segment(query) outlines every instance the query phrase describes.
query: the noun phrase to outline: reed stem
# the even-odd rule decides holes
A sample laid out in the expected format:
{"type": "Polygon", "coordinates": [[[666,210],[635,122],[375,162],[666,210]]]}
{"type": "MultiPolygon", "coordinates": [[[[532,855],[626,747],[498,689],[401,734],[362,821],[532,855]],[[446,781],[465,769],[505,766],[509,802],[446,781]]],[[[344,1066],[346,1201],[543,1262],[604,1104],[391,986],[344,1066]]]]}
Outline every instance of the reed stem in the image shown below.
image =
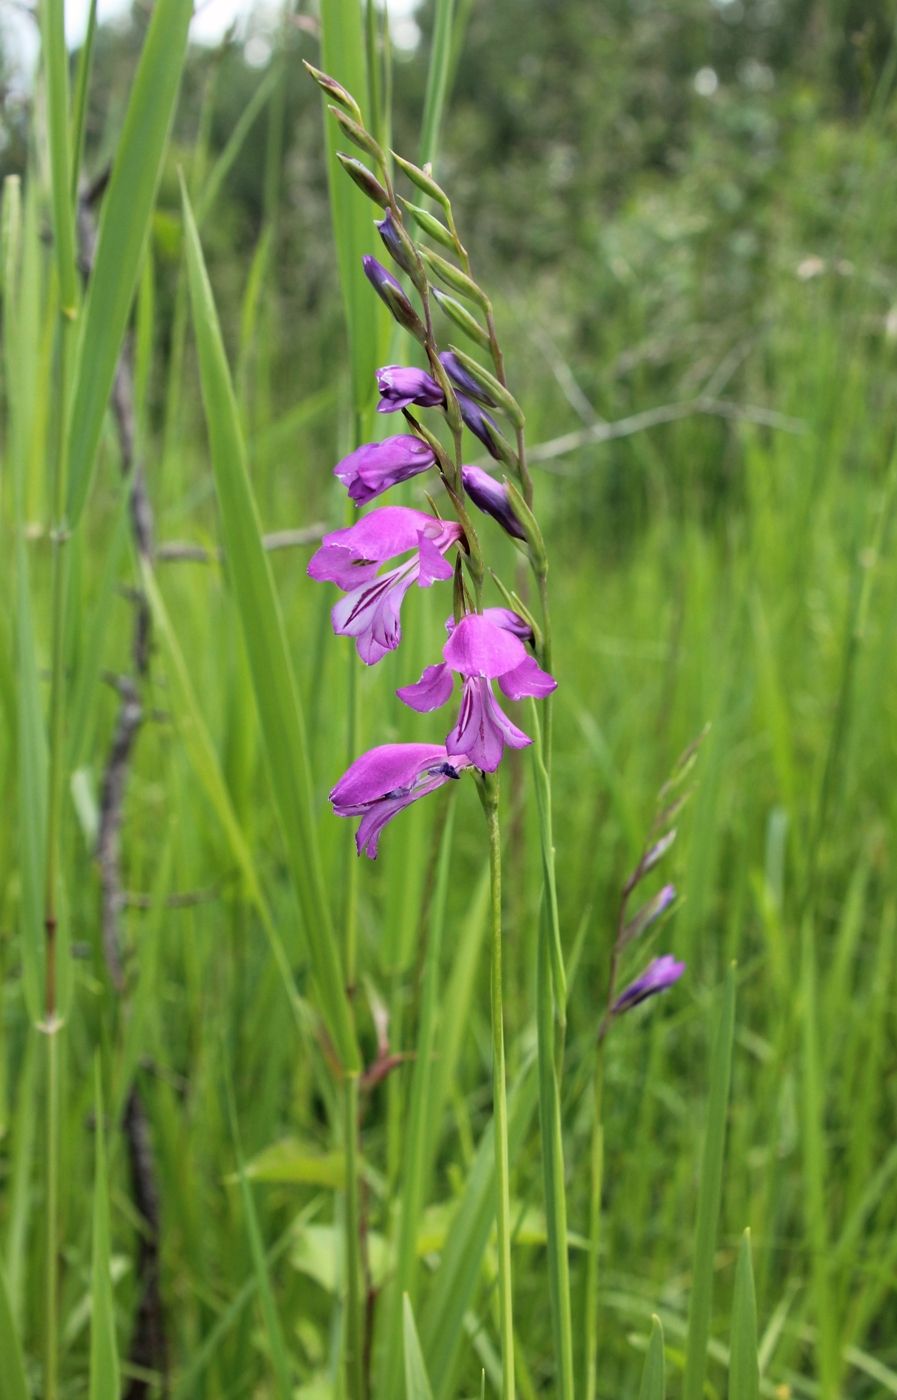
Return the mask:
{"type": "Polygon", "coordinates": [[[484,777],[484,803],[489,833],[491,904],[491,1010],[493,1053],[493,1112],[497,1199],[498,1265],[503,1400],[512,1400],[515,1395],[511,1253],[510,1185],[502,983],[502,927],[501,838],[499,818],[499,783],[495,774],[484,777]]]}

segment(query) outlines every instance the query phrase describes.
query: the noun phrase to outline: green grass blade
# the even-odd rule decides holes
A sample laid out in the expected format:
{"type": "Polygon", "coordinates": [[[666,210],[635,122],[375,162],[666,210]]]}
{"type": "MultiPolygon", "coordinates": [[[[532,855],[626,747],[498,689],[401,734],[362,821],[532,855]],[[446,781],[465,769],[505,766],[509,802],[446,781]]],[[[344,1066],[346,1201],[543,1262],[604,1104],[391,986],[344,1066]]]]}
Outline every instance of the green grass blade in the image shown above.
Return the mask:
{"type": "Polygon", "coordinates": [[[103,202],[94,265],[83,321],[71,411],[68,498],[69,524],[76,525],[88,496],[103,419],[134,294],[149,229],[183,67],[192,0],[156,0],[137,70],[108,188],[103,202]]]}
{"type": "Polygon", "coordinates": [[[29,1400],[23,1353],[15,1324],[4,1271],[0,1267],[0,1359],[0,1400],[29,1400]]]}
{"type": "MultiPolygon", "coordinates": [[[[494,1132],[491,1119],[484,1128],[464,1192],[456,1208],[436,1277],[423,1314],[422,1339],[429,1375],[436,1377],[438,1400],[446,1400],[451,1396],[454,1362],[464,1334],[464,1318],[475,1292],[484,1254],[494,1222],[495,1174],[494,1132]]],[[[512,1159],[520,1152],[536,1106],[537,1078],[531,1061],[522,1071],[508,1098],[509,1153],[512,1159]]]]}
{"type": "Polygon", "coordinates": [[[720,1207],[735,1016],[735,966],[731,963],[727,971],[719,1020],[711,1060],[711,1078],[706,1131],[698,1205],[698,1212],[694,1256],[692,1293],[690,1298],[683,1400],[702,1400],[710,1332],[715,1248],[720,1207]]]}
{"type": "Polygon", "coordinates": [[[105,1143],[104,1108],[99,1064],[97,1060],[95,1072],[96,1141],[93,1216],[93,1247],[91,1277],[91,1311],[89,1400],[119,1400],[120,1390],[110,1258],[109,1195],[105,1143]]]}
{"type": "Polygon", "coordinates": [[[644,1366],[638,1400],[665,1400],[665,1364],[663,1330],[660,1318],[654,1314],[652,1318],[652,1329],[644,1366]]]}
{"type": "Polygon", "coordinates": [[[407,1118],[402,1136],[403,1159],[396,1252],[395,1276],[385,1300],[387,1315],[384,1353],[385,1373],[380,1382],[381,1394],[394,1394],[398,1389],[399,1346],[399,1299],[404,1296],[406,1308],[411,1308],[411,1297],[415,1297],[417,1234],[431,1172],[435,1144],[430,1129],[435,1054],[437,1049],[436,1030],[440,1002],[439,991],[440,966],[454,827],[454,804],[450,807],[442,837],[424,970],[419,1025],[407,1118]]]}
{"type": "Polygon", "coordinates": [[[732,1317],[728,1400],[759,1400],[759,1375],[756,1307],[751,1256],[750,1230],[745,1230],[740,1247],[736,1269],[732,1317]]]}
{"type": "Polygon", "coordinates": [[[439,135],[448,92],[452,54],[455,41],[455,0],[436,0],[432,47],[428,76],[421,136],[419,165],[423,166],[436,160],[439,135]]]}
{"type": "Polygon", "coordinates": [[[87,105],[97,26],[97,0],[90,0],[85,37],[78,56],[72,126],[71,201],[74,208],[78,195],[78,186],[85,142],[87,105]]]}
{"type": "Polygon", "coordinates": [[[287,1349],[275,1304],[268,1267],[268,1262],[263,1245],[251,1189],[244,1167],[232,1084],[228,1072],[225,1076],[225,1084],[231,1130],[237,1162],[237,1168],[259,1299],[267,1333],[276,1382],[276,1392],[281,1400],[292,1400],[293,1392],[287,1349]]]}
{"type": "Polygon", "coordinates": [[[358,1069],[359,1058],[337,943],[333,931],[311,803],[312,778],[303,723],[279,604],[268,559],[263,547],[257,508],[249,477],[237,407],[196,226],[184,191],[184,209],[189,280],[200,366],[201,382],[226,551],[246,647],[274,795],[285,837],[293,880],[304,915],[305,928],[323,1015],[344,1065],[350,1071],[358,1069]]]}
{"type": "Polygon", "coordinates": [[[145,563],[142,572],[142,584],[152,611],[154,624],[168,667],[168,678],[175,698],[174,713],[193,770],[205,791],[245,883],[246,890],[260,917],[271,947],[272,954],[294,1011],[298,1008],[298,996],[286,952],[259,884],[252,856],[236,813],[190,677],[188,667],[151,569],[145,563]]]}
{"type": "MultiPolygon", "coordinates": [[[[372,401],[384,318],[380,313],[380,304],[362,272],[362,254],[376,250],[379,240],[372,225],[373,205],[344,173],[335,155],[346,144],[324,103],[328,177],[334,233],[349,342],[353,404],[359,418],[372,401]]],[[[357,0],[321,0],[322,67],[338,80],[354,97],[366,116],[369,110],[365,36],[362,8],[357,0]]]]}
{"type": "Polygon", "coordinates": [[[413,1308],[409,1297],[406,1293],[403,1297],[403,1328],[405,1383],[406,1400],[433,1400],[433,1394],[426,1369],[415,1324],[413,1308]]]}
{"type": "Polygon", "coordinates": [[[40,7],[42,43],[46,83],[47,121],[56,262],[59,280],[61,307],[65,316],[74,317],[77,311],[78,291],[75,248],[74,213],[71,191],[71,155],[69,143],[69,98],[68,57],[64,28],[64,0],[44,0],[40,7]]]}
{"type": "Polygon", "coordinates": [[[281,63],[275,61],[241,113],[226,143],[206,176],[196,203],[196,223],[201,227],[207,218],[255,122],[272,96],[280,81],[281,73],[281,63]]]}

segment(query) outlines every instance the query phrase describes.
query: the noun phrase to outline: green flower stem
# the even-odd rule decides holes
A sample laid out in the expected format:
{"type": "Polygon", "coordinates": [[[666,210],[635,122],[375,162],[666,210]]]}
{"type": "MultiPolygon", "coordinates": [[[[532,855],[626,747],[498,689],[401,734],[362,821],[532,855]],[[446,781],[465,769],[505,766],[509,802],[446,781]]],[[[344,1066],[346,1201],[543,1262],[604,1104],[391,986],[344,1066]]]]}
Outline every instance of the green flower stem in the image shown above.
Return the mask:
{"type": "Polygon", "coordinates": [[[500,1328],[502,1363],[502,1400],[515,1400],[512,1288],[509,1159],[502,987],[502,930],[501,837],[499,819],[499,783],[495,774],[484,777],[483,799],[489,833],[491,900],[491,1008],[493,1047],[493,1117],[495,1137],[500,1328]]]}
{"type": "MultiPolygon", "coordinates": [[[[346,1295],[345,1341],[346,1393],[350,1400],[363,1400],[366,1394],[364,1328],[364,1261],[362,1256],[359,1121],[359,1075],[347,1074],[343,1084],[346,1179],[345,1197],[346,1295]]],[[[345,901],[343,914],[346,991],[350,1017],[355,1021],[355,1000],[358,971],[358,902],[359,868],[353,838],[347,832],[345,872],[345,901]]],[[[353,649],[348,657],[348,706],[347,743],[349,762],[353,761],[360,749],[361,712],[356,660],[353,649]]],[[[363,415],[356,415],[356,440],[362,440],[364,432],[363,415]]],[[[355,514],[349,507],[349,517],[355,514]]]]}
{"type": "Polygon", "coordinates": [[[48,729],[49,733],[48,788],[44,909],[45,941],[45,976],[44,1019],[40,1028],[46,1036],[47,1056],[46,1117],[46,1215],[44,1400],[56,1400],[58,1390],[59,1194],[58,1186],[60,1133],[59,1070],[58,1036],[63,1024],[59,1014],[58,971],[59,882],[61,861],[63,774],[65,755],[65,625],[69,566],[64,511],[67,471],[69,385],[74,319],[63,310],[60,321],[59,348],[59,375],[60,393],[51,495],[52,540],[51,675],[48,729]]]}
{"type": "Polygon", "coordinates": [[[366,1389],[365,1385],[363,1264],[361,1252],[361,1228],[358,1137],[359,1097],[359,1075],[347,1074],[344,1081],[344,1128],[346,1163],[345,1221],[346,1245],[346,1316],[344,1352],[346,1369],[346,1392],[350,1400],[364,1400],[366,1389]]]}
{"type": "Polygon", "coordinates": [[[589,1229],[584,1296],[584,1343],[583,1360],[584,1382],[583,1390],[584,1400],[596,1400],[597,1388],[597,1360],[598,1258],[600,1242],[601,1208],[603,1187],[604,1145],[603,1110],[604,1064],[605,1042],[602,1036],[597,1041],[593,1088],[593,1114],[590,1159],[589,1229]]]}

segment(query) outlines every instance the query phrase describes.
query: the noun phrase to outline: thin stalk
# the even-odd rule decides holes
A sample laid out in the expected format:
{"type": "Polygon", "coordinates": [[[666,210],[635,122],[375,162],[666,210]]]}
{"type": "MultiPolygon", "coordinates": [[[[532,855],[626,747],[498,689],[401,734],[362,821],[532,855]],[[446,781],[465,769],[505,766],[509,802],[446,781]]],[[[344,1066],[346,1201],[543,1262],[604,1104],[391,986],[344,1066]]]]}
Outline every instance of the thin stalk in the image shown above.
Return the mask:
{"type": "MultiPolygon", "coordinates": [[[[346,1189],[345,1214],[346,1248],[346,1310],[345,1353],[347,1392],[351,1400],[365,1400],[365,1355],[364,1261],[362,1256],[361,1197],[359,1170],[359,1075],[347,1075],[344,1082],[346,1189]]],[[[358,945],[357,930],[359,870],[353,843],[349,840],[346,851],[344,925],[346,992],[353,1023],[357,977],[358,945]]],[[[361,720],[359,689],[354,655],[349,655],[347,744],[350,763],[358,751],[361,720]]],[[[361,414],[356,416],[356,439],[362,436],[361,414]]]]}
{"type": "Polygon", "coordinates": [[[47,1043],[46,1160],[45,1372],[44,1391],[46,1400],[55,1400],[58,1392],[58,1289],[59,1233],[58,1186],[60,1127],[58,1036],[62,1023],[59,1014],[58,979],[58,892],[61,851],[63,772],[65,748],[65,623],[68,582],[68,553],[65,549],[67,534],[64,524],[67,457],[67,418],[70,353],[75,322],[64,311],[60,320],[59,382],[60,395],[51,489],[52,534],[51,688],[50,692],[48,794],[44,918],[46,947],[44,1017],[41,1027],[47,1043]]]}
{"type": "Polygon", "coordinates": [[[593,1116],[590,1155],[590,1200],[589,1229],[584,1296],[584,1400],[595,1400],[597,1392],[597,1332],[599,1255],[604,1157],[603,1098],[604,1078],[604,1038],[597,1043],[593,1087],[593,1116]]]}
{"type": "Polygon", "coordinates": [[[347,1254],[345,1352],[347,1393],[351,1400],[364,1400],[365,1394],[363,1327],[363,1273],[361,1249],[361,1221],[358,1147],[359,1075],[347,1073],[344,1083],[344,1125],[346,1164],[345,1223],[347,1254]]]}
{"type": "Polygon", "coordinates": [[[497,776],[485,778],[484,803],[489,833],[491,899],[491,1008],[493,1051],[493,1115],[495,1138],[500,1329],[502,1364],[502,1400],[513,1400],[515,1395],[511,1252],[511,1236],[508,1132],[502,986],[502,931],[501,838],[499,818],[499,788],[497,776]]]}

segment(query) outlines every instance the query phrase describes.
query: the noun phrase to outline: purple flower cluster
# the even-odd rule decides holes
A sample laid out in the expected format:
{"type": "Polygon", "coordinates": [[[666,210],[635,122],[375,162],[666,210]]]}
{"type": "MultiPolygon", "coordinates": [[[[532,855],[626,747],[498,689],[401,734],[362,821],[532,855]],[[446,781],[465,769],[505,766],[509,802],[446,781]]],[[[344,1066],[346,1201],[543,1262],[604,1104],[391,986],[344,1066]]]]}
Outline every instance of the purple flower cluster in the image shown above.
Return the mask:
{"type": "MultiPolygon", "coordinates": [[[[411,708],[426,713],[448,704],[460,677],[461,697],[458,715],[442,744],[391,744],[379,746],[358,757],[329,794],[336,815],[361,818],[356,837],[357,850],[375,859],[381,830],[399,811],[471,768],[488,773],[498,768],[506,747],[521,748],[533,742],[502,710],[493,687],[511,701],[548,696],[557,685],[526,647],[534,642],[530,624],[508,608],[489,608],[449,619],[441,661],[426,668],[418,682],[398,688],[398,697],[411,708]]],[[[401,643],[401,605],[411,585],[426,587],[453,578],[449,552],[463,542],[462,525],[407,507],[382,505],[348,527],[327,534],[307,566],[310,577],[335,584],[343,594],[330,613],[335,633],[353,637],[361,661],[373,666],[401,643]]],[[[392,487],[434,467],[437,458],[429,443],[411,432],[362,445],[339,462],[333,471],[357,506],[364,506],[392,487]]],[[[422,369],[392,365],[378,370],[379,412],[445,407],[446,395],[435,378],[422,369]]],[[[460,479],[468,499],[519,540],[525,533],[514,514],[506,486],[476,466],[463,466],[460,479]]],[[[490,449],[492,421],[471,395],[493,406],[478,382],[450,351],[440,357],[444,374],[456,389],[463,421],[490,449]]],[[[374,258],[366,258],[365,272],[379,294],[406,317],[416,315],[399,284],[374,258]]]]}

